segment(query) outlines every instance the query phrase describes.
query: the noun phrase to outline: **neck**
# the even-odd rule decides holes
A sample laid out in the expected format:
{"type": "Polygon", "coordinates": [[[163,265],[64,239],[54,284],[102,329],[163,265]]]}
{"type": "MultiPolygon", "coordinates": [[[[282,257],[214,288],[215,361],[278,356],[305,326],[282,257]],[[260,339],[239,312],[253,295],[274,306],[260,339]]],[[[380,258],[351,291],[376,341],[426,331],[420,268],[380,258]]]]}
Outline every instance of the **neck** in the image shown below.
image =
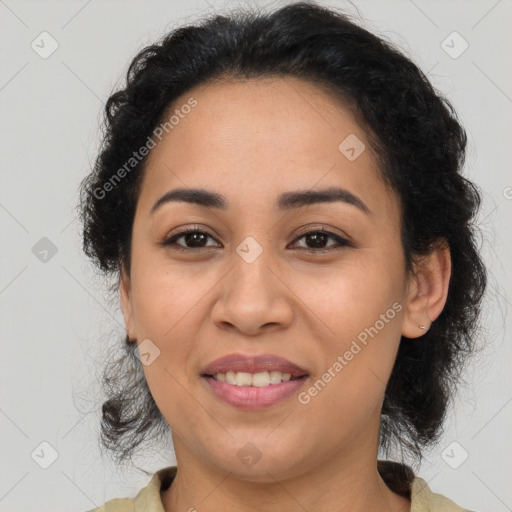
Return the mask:
{"type": "Polygon", "coordinates": [[[161,495],[165,512],[187,511],[216,512],[220,510],[236,510],[240,512],[280,512],[284,510],[302,512],[309,509],[318,512],[366,512],[374,510],[381,512],[409,512],[411,504],[409,499],[392,492],[386,485],[377,471],[377,451],[368,454],[368,449],[352,449],[350,453],[338,453],[323,462],[321,467],[313,466],[281,479],[278,474],[266,471],[251,480],[244,476],[210,466],[188,453],[176,438],[174,442],[177,460],[178,471],[170,488],[161,495]],[[187,462],[180,464],[180,459],[187,462]]]}

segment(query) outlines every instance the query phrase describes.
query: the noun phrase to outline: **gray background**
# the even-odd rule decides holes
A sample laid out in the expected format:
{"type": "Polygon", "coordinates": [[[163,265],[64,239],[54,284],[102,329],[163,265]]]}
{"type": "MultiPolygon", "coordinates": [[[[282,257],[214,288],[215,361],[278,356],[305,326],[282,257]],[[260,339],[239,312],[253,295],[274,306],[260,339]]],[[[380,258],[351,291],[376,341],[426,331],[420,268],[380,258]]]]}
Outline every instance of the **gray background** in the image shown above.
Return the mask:
{"type": "MultiPolygon", "coordinates": [[[[127,66],[137,51],[174,26],[193,21],[197,16],[237,6],[239,2],[189,1],[44,1],[0,0],[0,97],[1,119],[0,154],[1,183],[0,190],[0,331],[2,347],[0,362],[0,511],[85,511],[117,496],[133,496],[149,479],[136,469],[117,468],[99,452],[97,440],[101,402],[97,385],[106,351],[121,339],[124,329],[117,302],[108,300],[104,283],[97,278],[83,253],[75,209],[78,185],[89,169],[99,144],[99,124],[104,103],[114,87],[120,84],[127,66]],[[50,56],[43,54],[51,50],[54,39],[59,47],[50,56]]],[[[452,100],[468,132],[469,146],[466,173],[483,188],[484,202],[479,222],[484,234],[482,250],[492,273],[485,314],[482,352],[470,363],[466,387],[460,392],[457,407],[448,416],[445,433],[439,445],[426,456],[419,473],[434,490],[473,510],[501,512],[512,510],[512,405],[510,297],[511,275],[507,262],[511,262],[512,178],[510,167],[512,94],[511,59],[512,0],[484,1],[369,0],[357,2],[321,2],[362,14],[365,26],[393,40],[426,71],[435,86],[452,100]]],[[[151,472],[175,462],[171,451],[139,457],[138,465],[151,472]]],[[[276,7],[285,2],[252,2],[252,5],[276,7]]]]}

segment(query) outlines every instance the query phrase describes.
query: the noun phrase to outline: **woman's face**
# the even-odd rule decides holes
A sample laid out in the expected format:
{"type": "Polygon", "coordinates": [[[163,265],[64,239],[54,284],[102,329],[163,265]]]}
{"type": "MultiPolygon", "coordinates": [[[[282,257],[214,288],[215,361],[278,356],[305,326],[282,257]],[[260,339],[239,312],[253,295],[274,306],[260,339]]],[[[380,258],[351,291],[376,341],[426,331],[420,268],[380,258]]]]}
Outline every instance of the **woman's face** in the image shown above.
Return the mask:
{"type": "Polygon", "coordinates": [[[406,330],[409,283],[405,270],[400,234],[398,197],[384,185],[363,130],[350,113],[314,85],[290,78],[221,83],[195,88],[175,102],[176,118],[159,133],[162,141],[150,152],[134,219],[130,276],[122,279],[121,300],[129,334],[140,342],[146,378],[154,399],[171,428],[178,461],[185,458],[256,481],[269,482],[332,463],[341,457],[375,457],[383,393],[393,366],[401,335],[406,330]],[[308,374],[298,382],[242,389],[245,397],[233,403],[233,386],[201,375],[212,361],[231,354],[244,356],[275,355],[289,360],[308,374]],[[222,198],[223,207],[180,201],[163,201],[152,211],[159,198],[176,189],[200,189],[222,198]],[[343,189],[336,200],[305,203],[281,198],[286,194],[322,192],[328,189],[343,189]],[[170,246],[161,244],[187,227],[203,233],[176,236],[170,246]],[[279,386],[292,392],[276,401],[268,398],[279,386]]]}

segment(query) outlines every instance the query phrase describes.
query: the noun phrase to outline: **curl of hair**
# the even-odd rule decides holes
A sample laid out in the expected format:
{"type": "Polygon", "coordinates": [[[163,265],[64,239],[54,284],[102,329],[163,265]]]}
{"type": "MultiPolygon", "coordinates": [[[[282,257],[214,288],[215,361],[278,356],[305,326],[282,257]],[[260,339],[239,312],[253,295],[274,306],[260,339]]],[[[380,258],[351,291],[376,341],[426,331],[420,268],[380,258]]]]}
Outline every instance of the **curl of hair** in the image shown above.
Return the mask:
{"type": "MultiPolygon", "coordinates": [[[[124,267],[129,273],[131,233],[141,177],[144,169],[145,158],[103,197],[98,193],[138,148],[142,147],[179,98],[196,86],[223,80],[290,76],[312,82],[353,111],[366,130],[370,144],[378,158],[383,178],[388,186],[398,193],[401,203],[401,233],[407,270],[413,272],[422,257],[441,245],[449,246],[452,260],[452,272],[446,306],[427,333],[418,339],[401,340],[396,362],[386,389],[381,416],[380,446],[387,450],[396,442],[413,456],[421,460],[421,449],[435,442],[440,434],[447,409],[464,365],[474,348],[482,299],[486,286],[487,274],[476,246],[476,228],[473,222],[482,200],[478,188],[461,175],[466,149],[466,135],[451,104],[434,89],[422,71],[394,46],[359,26],[346,15],[333,9],[299,2],[270,13],[239,10],[228,15],[213,15],[198,23],[174,29],[160,41],[142,50],[130,64],[124,88],[111,95],[106,104],[104,140],[92,172],[81,184],[81,209],[84,251],[105,274],[119,273],[124,267]]],[[[122,387],[111,386],[103,410],[102,429],[112,451],[123,457],[133,452],[156,422],[165,423],[154,402],[143,378],[130,379],[119,370],[117,377],[122,387]]]]}

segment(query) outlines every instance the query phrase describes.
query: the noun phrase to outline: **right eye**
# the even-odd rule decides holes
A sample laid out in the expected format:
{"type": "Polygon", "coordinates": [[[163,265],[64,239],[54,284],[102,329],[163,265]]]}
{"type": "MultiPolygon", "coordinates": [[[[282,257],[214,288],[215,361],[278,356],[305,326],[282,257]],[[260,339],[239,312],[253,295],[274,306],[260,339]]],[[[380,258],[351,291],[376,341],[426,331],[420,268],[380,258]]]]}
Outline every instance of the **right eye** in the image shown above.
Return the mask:
{"type": "Polygon", "coordinates": [[[160,246],[169,247],[173,249],[181,251],[196,250],[206,247],[212,247],[207,245],[205,247],[204,243],[208,238],[208,237],[214,240],[213,236],[206,232],[193,228],[186,228],[177,233],[174,234],[160,242],[160,246]],[[184,239],[185,245],[175,243],[181,239],[184,239]],[[191,243],[192,247],[187,246],[191,243]]]}

